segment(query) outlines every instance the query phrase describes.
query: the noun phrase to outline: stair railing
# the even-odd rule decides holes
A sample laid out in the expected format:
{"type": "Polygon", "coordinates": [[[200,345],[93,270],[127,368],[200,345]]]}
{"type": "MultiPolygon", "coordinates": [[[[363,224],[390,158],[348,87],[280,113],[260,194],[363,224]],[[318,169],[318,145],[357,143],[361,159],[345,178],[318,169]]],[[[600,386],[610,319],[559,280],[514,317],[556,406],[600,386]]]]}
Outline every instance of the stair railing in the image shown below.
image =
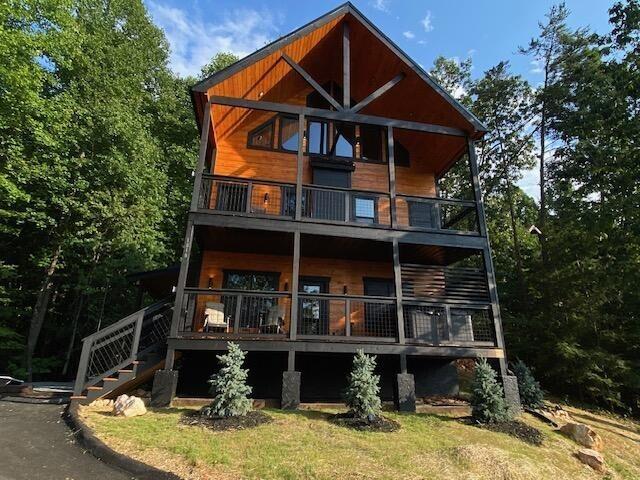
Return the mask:
{"type": "Polygon", "coordinates": [[[171,312],[173,308],[173,299],[169,298],[144,308],[84,338],[74,389],[74,395],[80,395],[85,389],[98,383],[105,378],[130,365],[143,353],[157,347],[167,337],[171,322],[171,312]]]}

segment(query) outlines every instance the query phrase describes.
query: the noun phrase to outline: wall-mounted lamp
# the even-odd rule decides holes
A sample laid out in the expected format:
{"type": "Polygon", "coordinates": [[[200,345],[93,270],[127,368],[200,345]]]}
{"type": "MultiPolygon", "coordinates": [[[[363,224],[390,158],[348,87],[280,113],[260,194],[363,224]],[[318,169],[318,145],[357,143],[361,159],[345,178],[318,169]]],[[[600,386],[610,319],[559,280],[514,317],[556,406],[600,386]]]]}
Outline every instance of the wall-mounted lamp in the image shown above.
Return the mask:
{"type": "Polygon", "coordinates": [[[348,289],[347,285],[344,285],[343,288],[343,294],[346,295],[347,295],[348,291],[348,289]]]}
{"type": "Polygon", "coordinates": [[[264,204],[267,204],[269,201],[269,193],[265,193],[264,196],[264,204]]]}
{"type": "Polygon", "coordinates": [[[213,289],[213,275],[209,275],[208,282],[208,287],[209,289],[213,289]]]}
{"type": "Polygon", "coordinates": [[[284,284],[284,289],[285,291],[289,291],[289,284],[287,280],[284,284]]]}

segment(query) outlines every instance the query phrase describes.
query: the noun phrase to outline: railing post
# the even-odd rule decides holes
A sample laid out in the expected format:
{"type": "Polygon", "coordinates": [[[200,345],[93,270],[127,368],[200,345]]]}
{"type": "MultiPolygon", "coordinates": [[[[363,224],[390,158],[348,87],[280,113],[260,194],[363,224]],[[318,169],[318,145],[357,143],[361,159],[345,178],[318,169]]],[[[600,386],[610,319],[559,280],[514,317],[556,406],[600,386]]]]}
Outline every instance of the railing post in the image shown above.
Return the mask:
{"type": "Polygon", "coordinates": [[[451,341],[452,339],[452,323],[451,319],[450,306],[446,304],[444,305],[445,313],[447,336],[447,341],[451,341]]]}
{"type": "Polygon", "coordinates": [[[247,197],[245,209],[246,209],[246,213],[251,213],[252,211],[252,200],[253,182],[248,182],[247,187],[247,197]]]}
{"type": "Polygon", "coordinates": [[[234,334],[239,334],[240,323],[241,305],[242,307],[243,295],[239,293],[236,297],[236,303],[234,315],[234,334]]]}
{"type": "Polygon", "coordinates": [[[348,223],[352,220],[351,217],[351,210],[353,199],[352,194],[349,192],[345,192],[345,214],[344,212],[345,218],[345,222],[348,223]]]}
{"type": "Polygon", "coordinates": [[[83,339],[83,344],[80,358],[75,382],[74,387],[74,395],[79,396],[84,389],[84,385],[87,371],[89,358],[94,337],[92,336],[83,339]]]}
{"type": "Polygon", "coordinates": [[[350,319],[351,311],[351,299],[347,298],[345,301],[345,336],[351,336],[351,323],[350,319]]]}
{"type": "Polygon", "coordinates": [[[138,349],[144,317],[144,310],[139,312],[136,322],[134,334],[131,351],[131,355],[130,356],[132,360],[136,360],[138,349]]]}
{"type": "Polygon", "coordinates": [[[405,342],[404,319],[403,304],[402,283],[401,274],[401,268],[399,254],[399,244],[397,239],[394,239],[392,243],[393,253],[393,263],[395,287],[396,302],[395,300],[398,332],[398,343],[404,344],[405,342]]]}

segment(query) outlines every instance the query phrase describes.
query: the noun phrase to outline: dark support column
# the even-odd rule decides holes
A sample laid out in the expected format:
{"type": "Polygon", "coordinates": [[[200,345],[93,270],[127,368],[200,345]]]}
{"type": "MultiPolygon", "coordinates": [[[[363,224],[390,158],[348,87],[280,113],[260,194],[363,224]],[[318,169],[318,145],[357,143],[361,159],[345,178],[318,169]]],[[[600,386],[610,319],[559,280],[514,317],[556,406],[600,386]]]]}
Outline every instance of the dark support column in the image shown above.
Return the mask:
{"type": "Polygon", "coordinates": [[[406,354],[400,354],[400,373],[404,373],[403,374],[407,373],[407,358],[406,354]]]}
{"type": "Polygon", "coordinates": [[[293,259],[291,285],[291,302],[290,325],[290,329],[289,336],[291,340],[296,340],[298,315],[299,308],[298,307],[299,274],[300,260],[300,232],[295,230],[293,240],[293,259]]]}
{"type": "Polygon", "coordinates": [[[403,311],[403,302],[402,287],[401,270],[399,254],[399,247],[398,240],[394,239],[392,243],[393,255],[394,283],[395,281],[396,308],[398,339],[398,343],[405,344],[404,316],[403,311]]]}
{"type": "Polygon", "coordinates": [[[351,84],[350,75],[350,40],[349,36],[350,32],[349,24],[345,21],[343,23],[343,105],[345,109],[350,109],[350,82],[351,84]]]}
{"type": "Polygon", "coordinates": [[[492,312],[496,337],[496,346],[504,351],[504,358],[500,358],[500,373],[502,376],[507,375],[506,354],[497,290],[494,269],[490,247],[490,243],[486,225],[486,220],[479,179],[479,173],[474,143],[470,138],[467,138],[469,160],[474,191],[477,207],[478,225],[480,234],[486,238],[486,245],[483,249],[482,253],[491,303],[492,312]]]}
{"type": "Polygon", "coordinates": [[[288,371],[295,371],[295,352],[294,350],[290,350],[288,353],[288,371]]]}
{"type": "Polygon", "coordinates": [[[389,190],[390,200],[391,227],[395,229],[397,225],[396,190],[395,164],[394,155],[394,144],[393,129],[392,125],[387,127],[388,147],[389,190]]]}
{"type": "Polygon", "coordinates": [[[171,402],[175,396],[178,378],[178,371],[174,370],[158,370],[155,373],[151,395],[150,406],[157,408],[170,406],[171,402]]]}

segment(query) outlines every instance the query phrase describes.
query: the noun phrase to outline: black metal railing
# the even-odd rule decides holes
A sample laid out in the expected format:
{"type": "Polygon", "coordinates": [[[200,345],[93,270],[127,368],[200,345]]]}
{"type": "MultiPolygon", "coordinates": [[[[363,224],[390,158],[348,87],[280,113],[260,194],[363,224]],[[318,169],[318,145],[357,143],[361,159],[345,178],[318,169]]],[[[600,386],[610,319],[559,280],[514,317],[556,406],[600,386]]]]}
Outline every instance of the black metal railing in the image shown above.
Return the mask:
{"type": "Polygon", "coordinates": [[[265,180],[253,180],[220,176],[204,175],[202,180],[198,204],[199,208],[223,212],[239,213],[257,215],[291,217],[295,216],[295,185],[265,180]]]}
{"type": "Polygon", "coordinates": [[[407,341],[435,345],[486,346],[495,346],[495,331],[489,305],[472,306],[462,305],[439,304],[420,302],[404,301],[403,308],[405,331],[405,337],[407,341]]]}
{"type": "Polygon", "coordinates": [[[478,233],[478,222],[476,202],[466,200],[448,199],[436,197],[431,198],[403,195],[397,195],[396,204],[399,227],[421,230],[450,231],[455,232],[478,233]]]}
{"type": "Polygon", "coordinates": [[[163,348],[170,328],[173,308],[173,299],[166,299],[136,312],[84,338],[73,394],[78,395],[87,388],[94,385],[123,368],[131,364],[144,353],[156,348],[163,348]]]}
{"type": "Polygon", "coordinates": [[[355,223],[364,225],[385,226],[390,226],[390,199],[389,195],[376,192],[310,185],[304,185],[302,191],[302,218],[311,219],[321,221],[355,223]]]}
{"type": "Polygon", "coordinates": [[[396,303],[394,298],[363,296],[319,294],[301,294],[299,296],[297,334],[301,337],[352,337],[373,338],[395,341],[397,334],[397,326],[396,303]]]}
{"type": "Polygon", "coordinates": [[[193,290],[187,289],[184,294],[178,329],[179,333],[212,334],[282,335],[288,333],[290,318],[290,296],[289,292],[235,290],[227,289],[193,290]]]}

